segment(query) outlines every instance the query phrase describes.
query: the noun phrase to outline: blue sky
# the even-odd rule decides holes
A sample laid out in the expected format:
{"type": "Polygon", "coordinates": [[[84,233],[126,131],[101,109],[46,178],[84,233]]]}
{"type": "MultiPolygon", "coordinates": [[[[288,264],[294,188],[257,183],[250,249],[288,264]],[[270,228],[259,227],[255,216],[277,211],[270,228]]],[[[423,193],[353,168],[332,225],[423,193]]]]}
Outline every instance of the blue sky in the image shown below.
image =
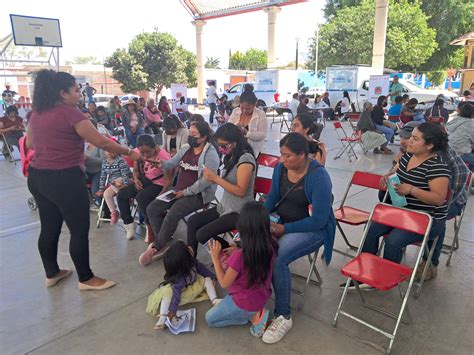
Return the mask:
{"type": "MultiPolygon", "coordinates": [[[[60,20],[63,47],[60,53],[61,63],[76,56],[95,56],[101,59],[109,55],[117,48],[126,47],[133,37],[143,31],[151,31],[157,26],[159,30],[172,33],[185,48],[195,52],[195,32],[191,17],[177,0],[164,0],[149,2],[137,2],[141,7],[133,7],[134,2],[124,2],[107,0],[91,1],[17,0],[13,1],[2,1],[0,8],[0,39],[11,32],[9,14],[56,18],[60,20]]],[[[211,20],[204,27],[203,48],[205,57],[219,57],[223,65],[227,64],[229,49],[242,51],[252,47],[266,50],[267,42],[267,16],[262,10],[258,12],[211,20]]],[[[300,55],[304,56],[307,51],[307,40],[314,32],[317,21],[322,21],[322,10],[325,0],[314,0],[306,3],[283,7],[277,18],[277,39],[276,54],[279,62],[284,63],[294,60],[296,38],[299,38],[300,55]]]]}

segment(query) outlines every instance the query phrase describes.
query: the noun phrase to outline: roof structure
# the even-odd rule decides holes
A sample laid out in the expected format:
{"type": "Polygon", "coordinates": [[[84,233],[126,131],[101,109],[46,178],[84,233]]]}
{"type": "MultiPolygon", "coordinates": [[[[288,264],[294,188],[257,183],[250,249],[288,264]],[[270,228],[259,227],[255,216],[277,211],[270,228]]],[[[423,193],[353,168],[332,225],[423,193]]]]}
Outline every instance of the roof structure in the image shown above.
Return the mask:
{"type": "Polygon", "coordinates": [[[206,20],[256,11],[258,11],[271,6],[280,6],[278,7],[299,3],[306,2],[309,0],[180,0],[181,4],[186,8],[194,20],[206,20]]]}
{"type": "Polygon", "coordinates": [[[471,32],[467,33],[450,42],[450,45],[458,45],[462,46],[466,44],[468,42],[466,41],[473,40],[474,38],[474,32],[471,32]]]}

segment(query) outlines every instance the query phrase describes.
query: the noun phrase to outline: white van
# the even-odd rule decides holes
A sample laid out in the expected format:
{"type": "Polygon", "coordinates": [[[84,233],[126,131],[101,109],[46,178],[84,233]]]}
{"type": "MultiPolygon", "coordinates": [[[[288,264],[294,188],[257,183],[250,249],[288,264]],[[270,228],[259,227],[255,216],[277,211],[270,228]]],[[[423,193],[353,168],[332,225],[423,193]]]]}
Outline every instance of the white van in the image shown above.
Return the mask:
{"type": "Polygon", "coordinates": [[[258,98],[257,107],[269,107],[279,103],[283,103],[291,101],[292,95],[297,92],[298,80],[298,74],[296,70],[283,70],[271,69],[269,70],[263,70],[255,73],[255,82],[245,82],[239,83],[233,86],[225,92],[229,100],[233,100],[238,95],[240,96],[244,91],[245,85],[249,84],[254,86],[254,92],[258,98]]]}

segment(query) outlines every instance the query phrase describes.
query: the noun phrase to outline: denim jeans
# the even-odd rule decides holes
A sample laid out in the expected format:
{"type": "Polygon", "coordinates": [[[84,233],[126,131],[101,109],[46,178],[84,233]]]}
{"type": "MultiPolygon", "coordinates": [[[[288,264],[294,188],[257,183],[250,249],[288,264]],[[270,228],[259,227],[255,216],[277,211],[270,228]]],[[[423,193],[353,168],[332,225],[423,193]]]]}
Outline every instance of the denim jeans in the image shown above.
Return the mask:
{"type": "Polygon", "coordinates": [[[461,158],[466,164],[472,173],[473,170],[474,172],[474,153],[466,153],[461,155],[461,158]]]}
{"type": "MultiPolygon", "coordinates": [[[[377,253],[379,246],[379,239],[381,236],[388,235],[385,239],[384,253],[383,258],[397,263],[401,262],[403,255],[403,249],[409,245],[422,240],[422,236],[418,234],[413,233],[394,228],[377,223],[372,223],[369,230],[361,252],[367,252],[373,254],[377,253]]],[[[432,262],[436,267],[439,263],[439,258],[445,233],[446,221],[433,219],[433,224],[429,236],[429,247],[431,247],[433,239],[439,235],[439,238],[432,257],[432,262]]],[[[427,257],[425,254],[425,261],[427,257]]]]}
{"type": "Polygon", "coordinates": [[[128,143],[131,147],[136,148],[137,144],[137,139],[139,135],[143,135],[144,133],[144,128],[140,127],[135,131],[137,132],[133,133],[132,132],[129,128],[125,128],[125,132],[127,139],[128,143]]]}
{"type": "Polygon", "coordinates": [[[216,111],[216,104],[214,103],[209,103],[210,112],[209,119],[209,123],[213,124],[214,115],[216,111]]]}
{"type": "Polygon", "coordinates": [[[319,249],[323,244],[323,232],[290,233],[283,235],[278,241],[279,246],[278,255],[274,262],[272,279],[272,283],[275,294],[275,314],[286,316],[290,315],[291,282],[291,273],[289,268],[289,264],[294,261],[319,249]]]}
{"type": "Polygon", "coordinates": [[[252,317],[256,312],[252,312],[241,309],[234,303],[231,296],[228,295],[223,298],[221,302],[210,309],[205,315],[205,320],[209,327],[224,327],[234,325],[243,325],[247,324],[252,317]]]}
{"type": "Polygon", "coordinates": [[[377,125],[377,124],[375,125],[377,130],[383,133],[388,143],[389,142],[392,140],[392,139],[394,135],[394,130],[384,125],[377,125]]]}

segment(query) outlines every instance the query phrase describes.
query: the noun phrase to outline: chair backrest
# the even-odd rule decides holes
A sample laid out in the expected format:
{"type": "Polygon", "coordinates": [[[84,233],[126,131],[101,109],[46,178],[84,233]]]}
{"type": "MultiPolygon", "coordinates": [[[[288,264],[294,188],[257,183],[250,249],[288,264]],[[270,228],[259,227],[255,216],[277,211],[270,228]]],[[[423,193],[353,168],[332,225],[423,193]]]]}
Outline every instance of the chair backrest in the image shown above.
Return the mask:
{"type": "Polygon", "coordinates": [[[360,114],[358,113],[348,113],[346,117],[348,120],[357,122],[360,118],[360,114]]]}
{"type": "Polygon", "coordinates": [[[435,123],[444,124],[444,118],[442,117],[433,117],[431,116],[427,118],[427,122],[431,123],[435,123]]]}
{"type": "Polygon", "coordinates": [[[393,123],[398,123],[400,120],[400,116],[396,115],[389,115],[388,118],[389,121],[393,123]]]}
{"type": "Polygon", "coordinates": [[[258,157],[257,158],[257,165],[273,168],[279,163],[280,157],[269,154],[264,153],[260,153],[258,157]]]}
{"type": "Polygon", "coordinates": [[[334,127],[336,130],[339,129],[343,129],[341,122],[337,121],[335,121],[334,123],[333,121],[334,127]]]}
{"type": "Polygon", "coordinates": [[[472,173],[469,173],[467,179],[466,183],[466,187],[467,191],[469,191],[471,186],[472,177],[472,173]]]}
{"type": "Polygon", "coordinates": [[[379,203],[374,208],[370,217],[370,221],[382,224],[391,227],[414,233],[424,236],[431,227],[432,220],[431,216],[426,213],[392,206],[387,204],[379,203]]]}
{"type": "Polygon", "coordinates": [[[364,187],[381,190],[386,191],[380,187],[380,180],[382,177],[382,175],[367,172],[359,171],[355,171],[352,177],[351,184],[364,187]]]}
{"type": "Polygon", "coordinates": [[[272,179],[257,176],[255,179],[254,188],[254,193],[268,195],[270,192],[272,181],[272,179]]]}

